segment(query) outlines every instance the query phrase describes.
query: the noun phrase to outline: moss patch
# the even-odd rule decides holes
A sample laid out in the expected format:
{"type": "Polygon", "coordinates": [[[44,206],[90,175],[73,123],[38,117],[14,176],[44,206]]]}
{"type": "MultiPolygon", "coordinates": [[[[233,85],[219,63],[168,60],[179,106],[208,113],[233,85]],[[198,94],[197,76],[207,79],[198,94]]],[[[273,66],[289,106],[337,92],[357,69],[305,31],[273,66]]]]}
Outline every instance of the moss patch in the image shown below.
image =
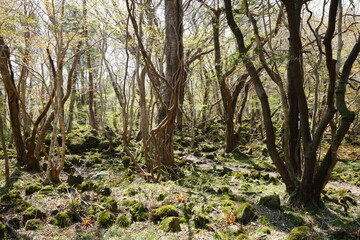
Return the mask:
{"type": "Polygon", "coordinates": [[[167,217],[178,217],[179,215],[178,211],[174,206],[170,205],[165,205],[167,206],[163,206],[157,209],[154,209],[153,212],[153,220],[155,221],[159,221],[167,217]]]}
{"type": "Polygon", "coordinates": [[[160,229],[166,232],[177,232],[181,231],[180,222],[179,218],[177,217],[166,217],[159,225],[159,229],[160,229]]]}
{"type": "Polygon", "coordinates": [[[132,219],[131,215],[127,214],[121,214],[117,217],[116,222],[116,224],[120,226],[121,227],[129,227],[132,223],[132,219]]]}
{"type": "Polygon", "coordinates": [[[56,225],[61,228],[70,226],[72,222],[70,217],[67,211],[63,212],[60,212],[55,215],[55,225],[56,225]]]}
{"type": "Polygon", "coordinates": [[[39,219],[31,219],[27,221],[25,225],[25,230],[36,230],[40,229],[41,225],[42,225],[42,221],[39,219]]]}
{"type": "Polygon", "coordinates": [[[112,212],[108,211],[105,211],[100,213],[97,220],[99,224],[99,226],[105,228],[109,227],[113,224],[115,220],[115,216],[112,212]]]}

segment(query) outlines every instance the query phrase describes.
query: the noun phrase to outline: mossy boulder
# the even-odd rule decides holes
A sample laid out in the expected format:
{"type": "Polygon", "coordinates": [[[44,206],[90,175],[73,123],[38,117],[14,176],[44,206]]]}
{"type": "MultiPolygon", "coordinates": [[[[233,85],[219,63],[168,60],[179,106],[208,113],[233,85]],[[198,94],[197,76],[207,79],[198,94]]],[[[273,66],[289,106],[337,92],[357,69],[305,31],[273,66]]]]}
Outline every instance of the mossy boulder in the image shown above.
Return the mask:
{"type": "Polygon", "coordinates": [[[25,189],[25,193],[26,195],[30,195],[38,191],[42,188],[41,184],[37,183],[31,183],[27,185],[25,189]]]}
{"type": "Polygon", "coordinates": [[[43,194],[47,195],[53,192],[54,191],[54,187],[50,185],[45,185],[47,186],[42,187],[40,191],[39,192],[43,194]]]}
{"type": "Polygon", "coordinates": [[[270,209],[275,210],[280,210],[280,199],[279,195],[275,194],[276,195],[271,195],[265,196],[260,198],[259,203],[259,205],[264,206],[270,209]]]}
{"type": "Polygon", "coordinates": [[[20,227],[21,219],[18,217],[14,217],[10,219],[9,219],[8,223],[11,227],[15,229],[19,229],[20,227]]]}
{"type": "Polygon", "coordinates": [[[31,206],[31,204],[27,202],[20,196],[20,192],[16,191],[12,191],[7,194],[4,194],[4,195],[0,197],[0,213],[2,213],[10,209],[10,208],[14,208],[15,212],[21,212],[25,210],[27,208],[31,206]]]}
{"type": "Polygon", "coordinates": [[[130,211],[134,221],[146,221],[148,218],[148,212],[147,214],[148,209],[146,207],[143,203],[135,203],[130,209],[130,211]]]}
{"type": "Polygon", "coordinates": [[[99,214],[97,221],[100,227],[105,228],[109,227],[113,224],[115,220],[115,214],[109,211],[104,211],[99,214]]]}
{"type": "Polygon", "coordinates": [[[240,234],[234,238],[236,239],[234,240],[250,240],[249,236],[245,235],[247,234],[242,233],[240,234]]]}
{"type": "Polygon", "coordinates": [[[121,214],[117,217],[116,222],[116,224],[120,226],[121,227],[129,227],[132,223],[132,216],[128,214],[121,214]]]}
{"type": "Polygon", "coordinates": [[[42,225],[42,221],[39,219],[31,219],[27,221],[26,220],[25,229],[26,230],[36,230],[40,229],[41,225],[42,225]]]}
{"type": "Polygon", "coordinates": [[[118,205],[116,200],[112,197],[107,197],[106,196],[105,201],[103,205],[105,208],[105,209],[114,213],[117,212],[118,208],[118,205]]]}
{"type": "Polygon", "coordinates": [[[55,220],[55,225],[57,225],[57,226],[62,228],[67,227],[71,225],[72,221],[71,217],[69,215],[68,211],[63,211],[65,212],[60,212],[56,214],[54,218],[55,218],[56,222],[55,220]]]}
{"type": "Polygon", "coordinates": [[[100,140],[96,135],[96,133],[91,131],[87,129],[76,129],[67,135],[66,144],[69,149],[74,153],[80,153],[84,151],[89,149],[96,148],[99,146],[100,140]]]}
{"type": "Polygon", "coordinates": [[[161,221],[161,223],[159,225],[159,229],[160,229],[166,232],[181,232],[180,221],[178,217],[168,217],[161,221]]]}
{"type": "Polygon", "coordinates": [[[195,228],[202,229],[206,229],[207,227],[207,223],[208,225],[210,223],[210,219],[204,214],[197,214],[194,218],[194,222],[195,228]]]}
{"type": "Polygon", "coordinates": [[[309,227],[305,226],[299,226],[294,228],[286,235],[285,240],[304,240],[309,239],[310,235],[310,231],[309,227]]]}
{"type": "Polygon", "coordinates": [[[239,206],[239,207],[235,209],[234,213],[237,221],[243,224],[247,224],[257,218],[257,214],[256,210],[253,205],[252,205],[249,203],[244,203],[239,206]]]}
{"type": "Polygon", "coordinates": [[[23,221],[25,222],[31,219],[46,219],[47,215],[46,213],[39,209],[33,206],[31,206],[24,211],[23,216],[23,221]]]}
{"type": "Polygon", "coordinates": [[[166,205],[156,209],[154,209],[152,213],[154,222],[155,221],[159,221],[167,217],[178,217],[179,215],[178,211],[175,206],[170,205],[166,205]]]}
{"type": "Polygon", "coordinates": [[[77,174],[71,174],[68,176],[67,183],[71,186],[76,186],[82,183],[83,183],[84,179],[82,176],[83,175],[77,174]]]}
{"type": "Polygon", "coordinates": [[[292,222],[290,223],[294,225],[292,226],[301,226],[306,224],[306,221],[299,215],[295,213],[290,212],[287,212],[283,213],[283,218],[290,222],[292,222]]]}
{"type": "Polygon", "coordinates": [[[0,221],[0,239],[5,239],[6,228],[4,223],[0,221]]]}
{"type": "Polygon", "coordinates": [[[90,180],[88,180],[84,182],[79,185],[78,184],[78,189],[82,191],[82,192],[95,190],[97,189],[97,185],[92,181],[90,180]]]}

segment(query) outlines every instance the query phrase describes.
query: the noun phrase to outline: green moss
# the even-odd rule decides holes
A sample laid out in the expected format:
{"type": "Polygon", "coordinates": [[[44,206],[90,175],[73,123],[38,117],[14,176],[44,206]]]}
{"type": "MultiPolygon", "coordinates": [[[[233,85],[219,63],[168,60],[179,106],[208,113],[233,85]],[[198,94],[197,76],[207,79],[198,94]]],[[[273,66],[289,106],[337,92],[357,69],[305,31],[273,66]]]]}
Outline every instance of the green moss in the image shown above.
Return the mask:
{"type": "Polygon", "coordinates": [[[97,220],[99,224],[99,226],[105,228],[109,227],[114,223],[115,217],[115,215],[111,212],[109,211],[105,211],[100,213],[97,220]]]}
{"type": "Polygon", "coordinates": [[[160,229],[166,232],[181,232],[180,221],[178,217],[166,217],[159,225],[159,229],[160,229]]]}
{"type": "Polygon", "coordinates": [[[265,226],[261,228],[260,232],[267,234],[271,234],[271,229],[269,227],[265,226]]]}
{"type": "Polygon", "coordinates": [[[0,239],[5,239],[6,228],[4,224],[2,224],[4,223],[0,221],[0,239]]]}
{"type": "Polygon", "coordinates": [[[154,209],[153,212],[153,219],[154,221],[158,221],[167,217],[178,217],[179,215],[178,211],[175,206],[169,205],[165,205],[167,206],[163,206],[157,209],[154,209]]]}
{"type": "Polygon", "coordinates": [[[118,205],[116,200],[112,197],[107,197],[105,203],[103,205],[105,208],[107,210],[116,213],[118,209],[118,205]]]}
{"type": "Polygon", "coordinates": [[[35,183],[33,184],[28,184],[25,189],[25,193],[26,195],[30,195],[40,190],[42,187],[39,183],[35,183]]]}
{"type": "Polygon", "coordinates": [[[235,239],[238,240],[250,240],[250,238],[245,234],[242,233],[238,235],[238,237],[237,235],[235,239]]]}
{"type": "Polygon", "coordinates": [[[8,222],[11,227],[15,229],[19,229],[20,227],[21,219],[18,217],[14,217],[10,219],[9,220],[8,222]]]}
{"type": "Polygon", "coordinates": [[[132,219],[131,215],[127,214],[121,214],[117,217],[116,222],[116,224],[122,227],[127,227],[131,225],[132,223],[132,219]]]}
{"type": "Polygon", "coordinates": [[[5,194],[1,197],[0,198],[0,213],[2,213],[12,208],[14,208],[14,211],[17,212],[21,212],[25,210],[27,208],[31,206],[31,204],[27,202],[20,196],[20,192],[16,191],[11,191],[7,194],[5,194]]]}
{"type": "Polygon", "coordinates": [[[195,216],[194,219],[195,228],[204,229],[208,228],[207,227],[207,224],[211,223],[210,222],[209,218],[205,215],[203,214],[199,214],[195,216]]]}
{"type": "Polygon", "coordinates": [[[229,186],[225,185],[221,186],[220,186],[217,191],[218,194],[225,194],[223,193],[227,194],[232,192],[229,186]]]}
{"type": "Polygon", "coordinates": [[[140,189],[139,188],[129,187],[124,194],[125,195],[130,196],[134,196],[140,192],[140,189]]]}
{"type": "Polygon", "coordinates": [[[210,203],[202,205],[201,210],[204,214],[208,214],[214,211],[217,207],[217,203],[213,202],[211,203],[210,203]]]}
{"type": "Polygon", "coordinates": [[[71,187],[70,186],[68,183],[62,183],[57,187],[57,191],[61,193],[65,193],[69,192],[71,187]]]}
{"type": "Polygon", "coordinates": [[[25,225],[25,230],[36,230],[40,229],[41,225],[42,225],[42,221],[39,219],[31,219],[27,221],[25,225]]]}
{"type": "Polygon", "coordinates": [[[26,222],[27,220],[34,219],[46,219],[47,215],[46,213],[33,206],[31,206],[24,211],[23,216],[23,221],[26,222]]]}
{"type": "Polygon", "coordinates": [[[97,188],[96,184],[92,181],[90,180],[88,180],[84,182],[78,186],[78,189],[82,191],[82,192],[95,190],[97,188]]]}
{"type": "Polygon", "coordinates": [[[72,222],[70,217],[67,211],[63,212],[60,212],[55,215],[56,222],[55,226],[56,225],[61,228],[70,226],[72,222]]]}
{"type": "Polygon", "coordinates": [[[276,195],[271,195],[262,197],[260,198],[259,205],[264,206],[273,210],[280,210],[280,199],[279,195],[275,194],[276,195]]]}
{"type": "Polygon", "coordinates": [[[146,221],[148,219],[148,215],[146,206],[142,203],[135,203],[130,209],[130,211],[134,220],[137,221],[146,221]]]}
{"type": "Polygon", "coordinates": [[[42,187],[40,191],[39,192],[43,194],[47,195],[53,192],[54,191],[54,187],[50,185],[49,185],[42,187]]]}
{"type": "Polygon", "coordinates": [[[256,219],[257,217],[257,213],[254,207],[254,206],[249,203],[243,203],[236,209],[235,209],[234,213],[236,217],[236,221],[243,223],[241,224],[246,224],[256,219]]]}
{"type": "Polygon", "coordinates": [[[68,176],[67,183],[71,186],[76,186],[80,184],[84,181],[84,177],[83,179],[82,175],[78,174],[71,174],[68,176]]]}
{"type": "Polygon", "coordinates": [[[309,239],[309,227],[305,226],[299,226],[294,228],[286,235],[285,240],[304,240],[309,239]]]}
{"type": "Polygon", "coordinates": [[[134,199],[130,200],[125,200],[123,201],[123,205],[129,208],[130,207],[136,204],[137,203],[139,202],[136,200],[132,200],[134,199]]]}

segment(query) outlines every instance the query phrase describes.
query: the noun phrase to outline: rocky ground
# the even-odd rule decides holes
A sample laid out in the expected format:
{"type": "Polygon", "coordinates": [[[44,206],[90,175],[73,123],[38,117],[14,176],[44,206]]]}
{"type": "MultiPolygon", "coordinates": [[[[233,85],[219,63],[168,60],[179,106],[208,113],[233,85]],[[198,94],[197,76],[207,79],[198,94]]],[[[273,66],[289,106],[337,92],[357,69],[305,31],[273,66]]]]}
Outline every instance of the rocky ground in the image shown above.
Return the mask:
{"type": "MultiPolygon", "coordinates": [[[[63,183],[57,186],[43,185],[44,173],[30,173],[21,171],[12,165],[12,186],[0,189],[0,211],[1,215],[0,238],[17,239],[167,239],[331,239],[357,239],[356,235],[360,229],[360,173],[359,164],[360,146],[355,144],[345,144],[338,153],[341,160],[323,194],[325,207],[319,210],[299,210],[288,203],[284,187],[261,142],[244,145],[238,153],[224,154],[221,145],[220,133],[191,136],[179,136],[175,137],[176,157],[178,165],[177,177],[171,180],[163,179],[158,183],[147,182],[144,178],[136,174],[128,156],[122,152],[121,142],[114,139],[103,139],[93,136],[91,132],[83,130],[73,134],[68,140],[69,153],[61,178],[63,183]],[[112,141],[113,151],[107,151],[112,141]]],[[[0,184],[4,185],[3,173],[0,172],[0,184]]],[[[134,142],[131,149],[139,148],[134,142]]],[[[3,161],[0,166],[3,171],[3,161]]]]}

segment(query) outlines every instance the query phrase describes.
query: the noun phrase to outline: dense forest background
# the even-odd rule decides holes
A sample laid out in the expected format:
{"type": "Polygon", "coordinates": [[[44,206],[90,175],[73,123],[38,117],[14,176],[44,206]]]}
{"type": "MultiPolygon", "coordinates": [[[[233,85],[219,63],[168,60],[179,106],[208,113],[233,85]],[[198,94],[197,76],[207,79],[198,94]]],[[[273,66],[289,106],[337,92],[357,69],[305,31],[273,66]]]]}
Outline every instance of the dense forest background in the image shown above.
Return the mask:
{"type": "Polygon", "coordinates": [[[0,118],[1,157],[0,238],[19,239],[246,239],[358,239],[360,235],[359,181],[360,141],[360,57],[360,6],[356,0],[240,0],[138,0],[105,1],[27,0],[0,0],[0,118]]]}

